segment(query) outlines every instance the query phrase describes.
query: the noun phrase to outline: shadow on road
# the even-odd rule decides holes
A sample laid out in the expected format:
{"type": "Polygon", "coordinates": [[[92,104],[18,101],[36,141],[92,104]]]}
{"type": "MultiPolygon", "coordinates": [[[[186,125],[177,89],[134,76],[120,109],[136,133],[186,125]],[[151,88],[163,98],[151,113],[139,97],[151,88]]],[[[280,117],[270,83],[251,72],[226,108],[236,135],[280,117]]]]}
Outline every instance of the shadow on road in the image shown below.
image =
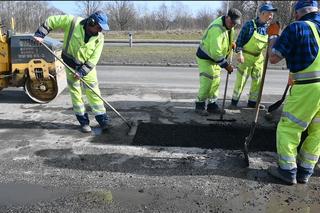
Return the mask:
{"type": "Polygon", "coordinates": [[[25,104],[34,103],[25,93],[23,90],[2,90],[0,93],[0,103],[10,104],[11,103],[17,103],[25,104]]]}
{"type": "Polygon", "coordinates": [[[117,153],[105,154],[74,154],[71,149],[43,149],[35,152],[36,155],[44,158],[44,164],[50,167],[62,168],[78,170],[95,171],[117,172],[126,174],[129,173],[140,175],[157,176],[191,176],[189,177],[196,176],[211,175],[222,176],[239,179],[243,179],[260,182],[281,184],[282,183],[268,175],[266,170],[261,169],[247,168],[244,166],[244,162],[241,156],[228,156],[223,161],[219,161],[215,168],[211,168],[208,165],[210,159],[205,161],[193,158],[193,157],[180,158],[168,157],[153,157],[135,156],[117,153]]]}
{"type": "Polygon", "coordinates": [[[3,129],[46,129],[50,130],[55,129],[79,129],[79,125],[63,123],[54,122],[34,121],[14,120],[4,119],[0,119],[0,128],[3,129]]]}

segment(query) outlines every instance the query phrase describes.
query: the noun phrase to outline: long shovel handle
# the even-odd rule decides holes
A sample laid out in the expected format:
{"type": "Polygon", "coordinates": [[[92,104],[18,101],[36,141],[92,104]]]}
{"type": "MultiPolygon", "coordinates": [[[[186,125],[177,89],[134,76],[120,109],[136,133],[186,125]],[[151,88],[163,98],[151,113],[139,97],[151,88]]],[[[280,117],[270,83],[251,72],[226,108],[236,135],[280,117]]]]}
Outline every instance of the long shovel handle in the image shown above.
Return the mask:
{"type": "MultiPolygon", "coordinates": [[[[224,94],[222,106],[222,109],[220,113],[220,120],[223,120],[223,118],[225,106],[226,97],[228,84],[229,79],[229,75],[232,73],[227,72],[226,81],[225,85],[224,94]]],[[[233,51],[232,53],[233,49],[232,51],[231,49],[229,61],[231,65],[232,62],[233,56],[233,51]]]]}
{"type": "MultiPolygon", "coordinates": [[[[261,81],[261,83],[258,96],[255,110],[255,117],[254,121],[256,124],[258,119],[259,113],[259,111],[260,107],[259,109],[260,104],[263,91],[264,84],[265,80],[266,73],[269,57],[268,51],[270,43],[268,40],[268,42],[267,49],[264,63],[263,67],[263,71],[261,81]]],[[[269,41],[269,38],[268,39],[269,41]]]]}
{"type": "Polygon", "coordinates": [[[266,54],[265,59],[263,66],[263,70],[259,92],[256,104],[255,113],[255,117],[253,122],[252,122],[249,135],[245,138],[244,147],[244,153],[245,157],[246,165],[249,166],[248,146],[252,140],[256,127],[259,114],[259,107],[263,90],[264,83],[265,79],[269,56],[268,52],[270,43],[268,37],[268,42],[266,54]]]}
{"type": "Polygon", "coordinates": [[[222,109],[220,113],[220,120],[223,120],[224,111],[225,107],[226,96],[228,84],[229,78],[230,73],[228,72],[227,71],[226,81],[225,85],[224,94],[222,106],[222,109]]]}
{"type": "MultiPolygon", "coordinates": [[[[86,81],[81,78],[78,79],[83,83],[96,95],[102,100],[104,104],[105,104],[113,110],[126,124],[130,129],[132,127],[130,123],[117,111],[114,107],[101,97],[101,95],[96,92],[86,81]]],[[[76,74],[76,71],[72,68],[69,66],[53,52],[45,43],[40,41],[41,44],[57,59],[66,67],[74,74],[76,74]]]]}

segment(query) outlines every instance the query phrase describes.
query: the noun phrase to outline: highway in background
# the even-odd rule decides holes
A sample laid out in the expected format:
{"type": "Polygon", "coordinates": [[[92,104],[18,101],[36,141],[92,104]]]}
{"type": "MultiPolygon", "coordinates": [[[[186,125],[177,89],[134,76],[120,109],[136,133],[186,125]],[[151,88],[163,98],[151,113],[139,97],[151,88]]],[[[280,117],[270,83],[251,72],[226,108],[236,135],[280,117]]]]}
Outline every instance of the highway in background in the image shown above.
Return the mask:
{"type": "MultiPolygon", "coordinates": [[[[197,92],[199,85],[199,73],[196,67],[170,67],[134,66],[97,66],[99,82],[101,87],[112,87],[112,85],[119,87],[129,87],[140,86],[152,88],[152,87],[178,91],[177,90],[193,93],[197,92]]],[[[268,69],[266,76],[265,85],[263,90],[263,94],[268,97],[273,96],[279,96],[283,93],[286,83],[288,72],[287,70],[273,69],[268,69]]],[[[227,97],[231,98],[236,75],[236,71],[230,75],[228,86],[227,97]]],[[[224,92],[226,73],[223,69],[220,88],[220,97],[222,97],[224,92]]],[[[246,98],[251,82],[250,78],[249,78],[242,96],[242,98],[246,98]]]]}

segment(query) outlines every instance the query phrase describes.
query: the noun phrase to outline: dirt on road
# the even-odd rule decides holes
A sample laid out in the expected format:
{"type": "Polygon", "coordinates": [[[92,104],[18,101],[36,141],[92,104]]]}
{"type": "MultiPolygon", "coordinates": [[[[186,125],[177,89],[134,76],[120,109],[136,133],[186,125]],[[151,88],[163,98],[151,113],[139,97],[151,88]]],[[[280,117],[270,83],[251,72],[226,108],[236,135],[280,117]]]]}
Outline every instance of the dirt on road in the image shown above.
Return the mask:
{"type": "Polygon", "coordinates": [[[72,111],[71,100],[66,90],[57,99],[45,105],[31,103],[22,91],[12,90],[5,90],[0,93],[1,110],[0,115],[0,167],[0,212],[318,212],[320,207],[320,174],[318,166],[315,174],[307,185],[286,186],[267,174],[266,168],[271,165],[276,165],[276,156],[274,149],[276,124],[280,111],[275,112],[273,123],[264,119],[264,110],[258,120],[260,130],[254,138],[250,155],[250,168],[245,167],[241,148],[245,137],[249,132],[249,127],[254,115],[254,109],[227,110],[226,118],[237,118],[232,124],[211,121],[207,118],[218,119],[220,115],[211,115],[207,117],[198,116],[193,111],[193,102],[185,91],[171,91],[155,88],[151,91],[145,88],[128,86],[121,89],[121,93],[112,94],[113,88],[101,89],[104,97],[108,90],[108,100],[126,118],[133,121],[142,120],[143,124],[139,128],[136,136],[127,136],[128,127],[111,111],[112,129],[106,132],[101,132],[90,111],[91,125],[95,128],[91,135],[80,132],[72,111]],[[234,126],[242,127],[236,132],[234,126]]]}

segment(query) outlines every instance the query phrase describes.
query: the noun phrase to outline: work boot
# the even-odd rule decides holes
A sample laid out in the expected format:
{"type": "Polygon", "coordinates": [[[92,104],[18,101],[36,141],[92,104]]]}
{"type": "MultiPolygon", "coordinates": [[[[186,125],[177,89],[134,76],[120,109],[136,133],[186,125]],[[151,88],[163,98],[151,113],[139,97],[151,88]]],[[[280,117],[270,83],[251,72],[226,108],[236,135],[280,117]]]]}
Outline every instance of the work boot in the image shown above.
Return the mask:
{"type": "Polygon", "coordinates": [[[240,108],[236,105],[238,104],[238,100],[236,100],[232,99],[231,102],[231,103],[228,107],[228,109],[235,110],[239,109],[240,108]]]}
{"type": "Polygon", "coordinates": [[[207,106],[207,112],[210,113],[219,114],[223,113],[224,115],[225,111],[224,109],[222,113],[222,109],[220,109],[218,105],[214,102],[213,103],[209,103],[207,106]]]}
{"type": "MultiPolygon", "coordinates": [[[[256,108],[256,104],[258,104],[254,101],[250,101],[250,99],[247,104],[247,107],[250,108],[256,108]]],[[[260,104],[259,105],[259,109],[262,110],[266,108],[264,105],[260,104]]]]}
{"type": "Polygon", "coordinates": [[[110,129],[110,120],[105,112],[104,114],[98,115],[95,116],[96,121],[99,123],[100,127],[103,131],[106,130],[110,129]]]}
{"type": "Polygon", "coordinates": [[[81,126],[81,132],[86,133],[90,133],[92,131],[90,126],[88,125],[83,125],[85,126],[81,126]]]}
{"type": "Polygon", "coordinates": [[[83,133],[87,133],[91,132],[91,127],[89,125],[89,118],[87,113],[83,114],[85,115],[76,115],[78,121],[79,121],[81,128],[81,130],[83,133]]]}
{"type": "Polygon", "coordinates": [[[300,183],[304,184],[308,183],[309,179],[313,173],[313,169],[307,169],[302,167],[298,165],[297,172],[297,182],[300,183]]]}
{"type": "Polygon", "coordinates": [[[200,115],[203,116],[208,116],[208,113],[205,109],[205,102],[195,102],[195,112],[200,115]]]}
{"type": "Polygon", "coordinates": [[[285,183],[290,185],[297,184],[296,176],[295,173],[296,169],[290,170],[284,170],[278,167],[272,166],[268,168],[268,173],[274,177],[279,179],[285,182],[285,183]]]}

